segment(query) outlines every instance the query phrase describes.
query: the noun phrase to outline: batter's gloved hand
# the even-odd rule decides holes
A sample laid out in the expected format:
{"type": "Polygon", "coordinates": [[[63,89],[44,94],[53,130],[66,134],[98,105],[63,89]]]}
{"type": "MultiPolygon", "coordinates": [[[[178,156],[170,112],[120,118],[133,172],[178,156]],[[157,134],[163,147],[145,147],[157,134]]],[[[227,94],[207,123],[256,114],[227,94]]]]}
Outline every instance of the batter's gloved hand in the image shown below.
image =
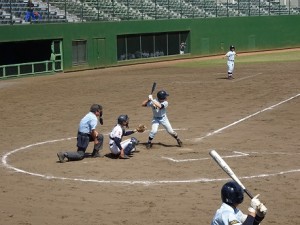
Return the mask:
{"type": "Polygon", "coordinates": [[[154,96],[150,95],[148,96],[148,100],[153,101],[153,97],[154,96]]]}
{"type": "Polygon", "coordinates": [[[144,132],[145,131],[147,127],[143,124],[139,124],[139,125],[135,130],[140,133],[144,132]]]}
{"type": "Polygon", "coordinates": [[[99,121],[102,126],[103,124],[103,118],[101,117],[99,117],[99,121]]]}
{"type": "Polygon", "coordinates": [[[259,204],[261,205],[258,205],[256,212],[256,214],[260,217],[265,217],[265,216],[267,212],[267,207],[262,203],[259,204]]]}
{"type": "Polygon", "coordinates": [[[259,195],[260,194],[256,195],[257,196],[253,197],[250,204],[252,208],[256,211],[258,207],[261,203],[259,199],[258,200],[259,195]]]}

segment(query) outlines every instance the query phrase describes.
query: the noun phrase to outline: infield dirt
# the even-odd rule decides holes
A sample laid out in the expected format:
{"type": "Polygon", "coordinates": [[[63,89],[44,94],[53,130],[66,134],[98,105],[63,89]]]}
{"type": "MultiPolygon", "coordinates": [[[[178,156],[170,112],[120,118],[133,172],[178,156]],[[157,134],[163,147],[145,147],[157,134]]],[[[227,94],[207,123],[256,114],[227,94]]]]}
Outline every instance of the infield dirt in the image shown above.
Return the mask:
{"type": "MultiPolygon", "coordinates": [[[[237,59],[234,80],[226,80],[226,64],[212,67],[186,68],[178,66],[178,61],[155,63],[36,77],[0,81],[1,119],[1,137],[0,152],[2,159],[0,170],[1,181],[0,186],[0,224],[11,225],[65,225],[156,224],[170,225],[179,224],[209,224],[216,210],[220,205],[220,188],[229,179],[208,154],[211,149],[216,149],[221,156],[233,156],[225,159],[249,190],[254,194],[258,194],[269,210],[266,218],[262,224],[280,225],[285,224],[300,224],[299,208],[300,202],[300,146],[299,142],[300,130],[300,96],[299,61],[291,62],[240,64],[237,59]],[[141,106],[142,101],[146,99],[154,81],[158,83],[156,90],[164,89],[169,92],[168,117],[184,143],[182,148],[177,147],[175,140],[163,130],[157,133],[152,150],[146,150],[145,145],[149,131],[133,135],[142,142],[138,145],[138,151],[129,161],[109,158],[108,135],[120,114],[129,114],[131,129],[143,122],[150,129],[152,111],[141,106]],[[87,112],[92,103],[102,104],[104,108],[104,126],[98,125],[98,130],[105,135],[104,153],[107,157],[96,159],[87,158],[79,162],[58,163],[56,152],[64,150],[76,150],[75,138],[79,121],[87,112]]],[[[244,212],[251,201],[245,195],[245,202],[240,206],[244,212]]],[[[92,150],[91,143],[88,152],[92,150]]]]}

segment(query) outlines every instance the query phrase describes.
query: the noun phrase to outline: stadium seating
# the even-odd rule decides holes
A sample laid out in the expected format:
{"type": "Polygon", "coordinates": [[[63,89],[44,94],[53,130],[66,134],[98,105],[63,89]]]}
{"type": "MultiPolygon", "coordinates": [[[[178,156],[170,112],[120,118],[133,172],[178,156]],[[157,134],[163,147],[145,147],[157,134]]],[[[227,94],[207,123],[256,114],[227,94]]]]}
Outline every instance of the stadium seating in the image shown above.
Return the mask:
{"type": "Polygon", "coordinates": [[[227,0],[84,0],[49,0],[47,3],[46,0],[33,0],[35,12],[39,13],[40,18],[27,22],[24,20],[27,9],[27,0],[0,0],[0,24],[21,24],[59,22],[72,22],[100,21],[141,20],[192,18],[219,17],[244,16],[258,16],[299,14],[299,7],[292,8],[282,4],[277,0],[230,0],[230,2],[227,0]]]}

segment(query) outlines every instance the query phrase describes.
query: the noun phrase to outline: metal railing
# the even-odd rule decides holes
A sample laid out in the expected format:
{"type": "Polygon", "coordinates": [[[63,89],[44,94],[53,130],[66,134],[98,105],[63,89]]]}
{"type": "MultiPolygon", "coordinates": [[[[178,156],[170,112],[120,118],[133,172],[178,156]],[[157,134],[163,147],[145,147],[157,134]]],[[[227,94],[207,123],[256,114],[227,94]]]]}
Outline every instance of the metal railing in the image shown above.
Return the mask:
{"type": "Polygon", "coordinates": [[[0,79],[10,78],[15,77],[19,77],[27,75],[33,75],[49,73],[54,73],[55,69],[55,63],[56,62],[47,60],[47,61],[36,62],[28,63],[16,64],[4,65],[0,66],[0,79]]]}
{"type": "Polygon", "coordinates": [[[291,15],[300,15],[299,1],[295,0],[86,0],[82,1],[76,0],[50,0],[46,1],[34,0],[34,11],[36,16],[30,16],[29,20],[25,21],[25,17],[27,12],[27,4],[21,0],[1,0],[0,5],[0,24],[48,23],[69,22],[107,21],[134,20],[178,19],[193,18],[222,17],[247,16],[268,16],[291,15]]]}

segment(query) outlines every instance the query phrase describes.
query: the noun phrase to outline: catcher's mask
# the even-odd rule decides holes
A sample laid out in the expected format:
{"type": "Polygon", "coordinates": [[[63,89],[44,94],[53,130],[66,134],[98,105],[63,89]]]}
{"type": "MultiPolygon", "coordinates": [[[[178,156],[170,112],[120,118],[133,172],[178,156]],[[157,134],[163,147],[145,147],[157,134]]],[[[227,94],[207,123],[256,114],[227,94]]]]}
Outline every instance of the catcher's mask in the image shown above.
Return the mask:
{"type": "Polygon", "coordinates": [[[231,181],[224,184],[221,190],[221,193],[222,201],[230,205],[240,204],[243,202],[244,198],[244,192],[243,190],[238,183],[234,181],[231,181]]]}
{"type": "Polygon", "coordinates": [[[129,119],[128,115],[120,115],[118,118],[118,124],[120,124],[122,126],[126,126],[128,129],[129,119]]]}
{"type": "Polygon", "coordinates": [[[166,96],[170,96],[169,95],[166,91],[162,90],[158,92],[157,95],[158,100],[164,100],[168,97],[166,96]]]}

